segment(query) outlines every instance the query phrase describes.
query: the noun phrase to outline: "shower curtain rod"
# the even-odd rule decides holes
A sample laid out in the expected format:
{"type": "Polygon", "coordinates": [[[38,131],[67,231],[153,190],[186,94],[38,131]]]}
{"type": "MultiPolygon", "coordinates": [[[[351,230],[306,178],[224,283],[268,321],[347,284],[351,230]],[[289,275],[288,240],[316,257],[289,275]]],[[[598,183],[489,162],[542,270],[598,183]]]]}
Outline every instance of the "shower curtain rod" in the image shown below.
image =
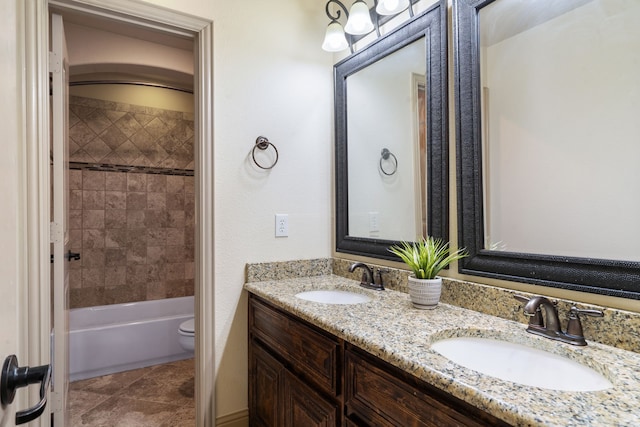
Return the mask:
{"type": "Polygon", "coordinates": [[[152,87],[173,90],[193,94],[193,90],[186,89],[175,86],[145,82],[136,81],[116,80],[90,80],[88,81],[84,81],[70,82],[69,86],[97,85],[104,84],[118,84],[131,85],[152,87]]]}

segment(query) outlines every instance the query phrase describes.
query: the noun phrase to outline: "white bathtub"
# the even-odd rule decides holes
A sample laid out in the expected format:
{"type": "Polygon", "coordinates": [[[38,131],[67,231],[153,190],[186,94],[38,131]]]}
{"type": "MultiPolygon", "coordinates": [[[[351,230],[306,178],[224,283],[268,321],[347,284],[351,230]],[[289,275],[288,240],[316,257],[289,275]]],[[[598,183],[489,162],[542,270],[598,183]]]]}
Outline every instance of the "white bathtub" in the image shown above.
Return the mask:
{"type": "Polygon", "coordinates": [[[69,340],[70,354],[70,380],[74,381],[193,357],[192,353],[185,352],[178,343],[178,328],[180,323],[194,316],[194,297],[182,297],[169,299],[83,308],[70,310],[69,320],[70,330],[69,340]]]}

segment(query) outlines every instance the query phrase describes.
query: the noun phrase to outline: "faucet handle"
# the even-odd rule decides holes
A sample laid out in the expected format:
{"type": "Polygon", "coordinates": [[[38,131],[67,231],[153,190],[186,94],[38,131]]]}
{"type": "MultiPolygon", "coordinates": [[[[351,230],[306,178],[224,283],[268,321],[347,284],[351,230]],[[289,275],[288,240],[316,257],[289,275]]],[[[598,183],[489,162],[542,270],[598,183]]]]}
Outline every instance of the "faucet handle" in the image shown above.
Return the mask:
{"type": "MultiPolygon", "coordinates": [[[[537,307],[534,314],[530,314],[523,311],[523,315],[524,314],[529,317],[529,326],[536,326],[543,327],[543,322],[540,307],[537,307]]],[[[522,295],[514,294],[513,297],[517,300],[521,302],[525,305],[529,302],[530,299],[522,295]]]]}
{"type": "Polygon", "coordinates": [[[577,307],[573,306],[572,306],[570,310],[570,314],[573,313],[577,315],[582,314],[587,315],[593,317],[603,317],[604,315],[603,311],[599,310],[585,309],[578,309],[577,307]]]}
{"type": "Polygon", "coordinates": [[[514,299],[515,299],[525,304],[529,301],[529,298],[526,297],[518,294],[515,294],[513,295],[514,299]]]}
{"type": "Polygon", "coordinates": [[[361,276],[361,281],[360,285],[363,286],[370,286],[372,278],[373,277],[370,277],[368,272],[364,270],[361,276]]]}
{"type": "Polygon", "coordinates": [[[383,278],[382,273],[387,273],[391,270],[387,269],[384,269],[378,268],[375,270],[374,281],[374,285],[375,285],[379,286],[381,290],[384,290],[383,278]]]}
{"type": "Polygon", "coordinates": [[[602,317],[604,316],[603,312],[599,310],[579,309],[573,305],[569,312],[569,319],[567,325],[566,335],[572,336],[573,337],[581,342],[585,343],[580,345],[586,345],[584,338],[583,331],[579,315],[582,314],[594,317],[602,317]]]}

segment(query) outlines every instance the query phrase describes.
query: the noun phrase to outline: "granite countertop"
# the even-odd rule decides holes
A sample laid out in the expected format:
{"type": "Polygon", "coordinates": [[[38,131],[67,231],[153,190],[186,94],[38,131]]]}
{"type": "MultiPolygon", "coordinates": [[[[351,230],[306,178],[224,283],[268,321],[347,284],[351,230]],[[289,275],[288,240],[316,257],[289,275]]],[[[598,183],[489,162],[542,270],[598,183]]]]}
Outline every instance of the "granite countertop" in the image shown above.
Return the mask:
{"type": "Polygon", "coordinates": [[[246,283],[246,290],[350,343],[507,422],[517,426],[545,425],[568,426],[640,426],[640,354],[592,342],[587,347],[577,347],[561,343],[527,333],[523,324],[442,303],[434,310],[419,310],[412,308],[408,294],[389,290],[383,292],[367,290],[359,286],[356,281],[333,275],[246,283]],[[523,344],[568,357],[596,370],[612,382],[613,387],[604,391],[584,392],[557,391],[520,385],[478,373],[455,364],[430,348],[433,341],[456,336],[471,336],[495,338],[523,344]],[[295,293],[315,289],[336,289],[362,293],[372,297],[370,302],[351,305],[332,305],[309,302],[295,297],[295,293]]]}

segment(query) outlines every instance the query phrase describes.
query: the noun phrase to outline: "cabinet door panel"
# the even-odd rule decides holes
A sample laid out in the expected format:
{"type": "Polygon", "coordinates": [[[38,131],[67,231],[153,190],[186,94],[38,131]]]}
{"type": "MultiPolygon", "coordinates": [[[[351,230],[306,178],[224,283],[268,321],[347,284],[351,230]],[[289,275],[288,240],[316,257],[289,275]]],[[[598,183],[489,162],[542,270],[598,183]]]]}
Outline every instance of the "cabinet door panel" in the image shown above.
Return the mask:
{"type": "Polygon", "coordinates": [[[283,386],[283,426],[288,427],[338,427],[339,412],[337,406],[325,400],[310,388],[288,372],[285,372],[283,386]]]}
{"type": "Polygon", "coordinates": [[[341,353],[338,341],[330,338],[304,323],[302,320],[295,319],[259,301],[252,297],[250,307],[250,329],[253,334],[284,359],[291,364],[292,369],[328,393],[335,396],[340,385],[337,373],[341,353]]]}
{"type": "Polygon", "coordinates": [[[249,391],[250,423],[252,426],[267,427],[276,427],[280,425],[280,399],[281,379],[284,369],[283,365],[270,355],[255,342],[251,342],[249,353],[249,391]]]}

